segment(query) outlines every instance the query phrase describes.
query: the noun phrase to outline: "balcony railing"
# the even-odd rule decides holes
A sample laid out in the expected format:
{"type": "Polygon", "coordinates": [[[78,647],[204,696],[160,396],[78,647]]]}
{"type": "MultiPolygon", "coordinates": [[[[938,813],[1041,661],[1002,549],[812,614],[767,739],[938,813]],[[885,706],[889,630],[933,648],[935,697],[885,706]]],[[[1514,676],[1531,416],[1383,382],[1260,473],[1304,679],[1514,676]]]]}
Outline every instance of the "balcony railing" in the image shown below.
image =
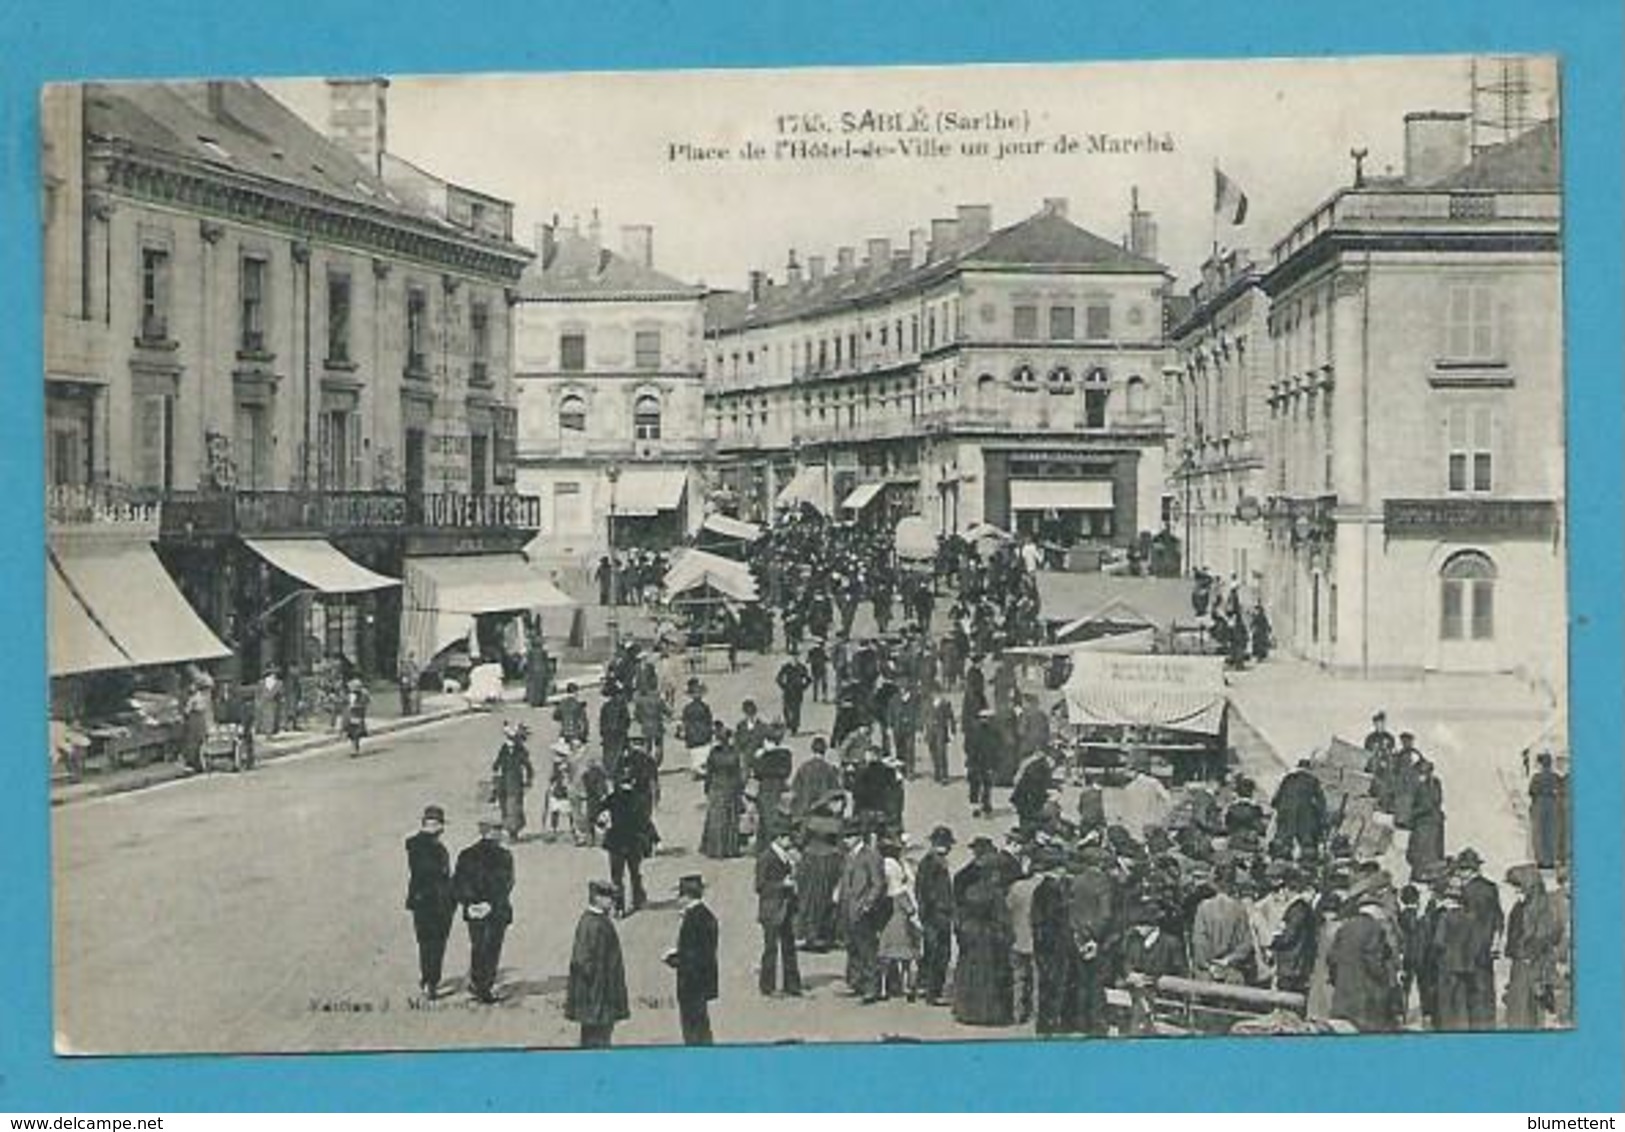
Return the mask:
{"type": "Polygon", "coordinates": [[[1411,227],[1420,222],[1526,228],[1533,224],[1555,226],[1561,216],[1561,200],[1556,192],[1518,192],[1488,193],[1393,189],[1341,192],[1308,216],[1273,248],[1273,263],[1279,266],[1323,232],[1335,229],[1366,231],[1411,227]]]}
{"type": "Polygon", "coordinates": [[[211,535],[381,533],[414,530],[539,530],[541,526],[541,501],[539,496],[514,494],[418,493],[357,491],[240,491],[170,493],[162,503],[162,528],[165,534],[211,535]]]}

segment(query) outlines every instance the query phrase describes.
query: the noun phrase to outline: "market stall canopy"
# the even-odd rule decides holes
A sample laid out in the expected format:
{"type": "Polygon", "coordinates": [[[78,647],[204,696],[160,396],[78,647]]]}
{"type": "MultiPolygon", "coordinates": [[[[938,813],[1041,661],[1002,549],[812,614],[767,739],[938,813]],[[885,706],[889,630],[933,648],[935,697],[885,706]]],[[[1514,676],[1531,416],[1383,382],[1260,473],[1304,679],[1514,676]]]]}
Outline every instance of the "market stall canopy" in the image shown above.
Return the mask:
{"type": "Polygon", "coordinates": [[[1025,646],[1003,650],[1004,654],[1022,657],[1070,657],[1078,653],[1100,652],[1139,655],[1149,655],[1154,651],[1156,640],[1155,630],[1150,628],[1136,630],[1081,640],[1036,646],[1025,646]]]}
{"type": "Polygon", "coordinates": [[[1057,643],[1079,642],[1119,635],[1164,629],[1176,620],[1177,609],[1163,608],[1154,614],[1143,611],[1138,604],[1120,599],[1113,599],[1090,613],[1060,626],[1055,633],[1057,643]]]}
{"type": "Polygon", "coordinates": [[[895,549],[899,557],[913,561],[934,560],[937,550],[937,538],[929,523],[921,516],[907,516],[899,521],[895,533],[895,549]]]}
{"type": "Polygon", "coordinates": [[[400,580],[381,575],[350,559],[323,539],[250,539],[245,542],[259,556],[282,572],[325,594],[342,594],[365,593],[400,585],[400,580]]]}
{"type": "Polygon", "coordinates": [[[1009,533],[998,527],[987,523],[975,523],[963,533],[963,537],[971,542],[988,541],[1009,541],[1012,537],[1009,533]]]}
{"type": "MultiPolygon", "coordinates": [[[[126,658],[105,667],[142,667],[227,658],[232,654],[191,607],[148,543],[140,543],[49,552],[52,565],[60,572],[61,592],[48,589],[48,601],[78,601],[96,630],[126,658]]],[[[97,663],[109,659],[104,649],[84,639],[85,625],[71,628],[71,608],[62,618],[63,631],[89,649],[73,659],[56,651],[57,608],[51,610],[53,676],[68,673],[56,671],[56,664],[97,663]]]]}
{"type": "Polygon", "coordinates": [[[71,591],[54,561],[48,559],[46,566],[48,647],[51,677],[56,677],[131,667],[131,660],[96,623],[87,609],[71,591]]]}
{"type": "Polygon", "coordinates": [[[1210,735],[1220,734],[1227,704],[1222,658],[1182,656],[1135,656],[1086,651],[1073,654],[1073,671],[1064,688],[1070,722],[1082,724],[1153,726],[1210,735]]]}
{"type": "Polygon", "coordinates": [[[799,468],[786,486],[778,494],[774,503],[781,507],[792,507],[801,503],[807,503],[826,515],[830,510],[829,493],[826,488],[826,469],[821,466],[810,465],[799,468]]]}
{"type": "Polygon", "coordinates": [[[870,483],[861,485],[848,494],[842,503],[842,509],[857,512],[861,512],[872,503],[886,485],[882,483],[870,483]]]}
{"type": "Polygon", "coordinates": [[[755,524],[736,519],[722,514],[707,515],[702,524],[703,531],[730,539],[746,542],[754,542],[762,536],[763,528],[755,524]]]}
{"type": "Polygon", "coordinates": [[[617,516],[647,517],[679,509],[687,484],[687,472],[681,469],[629,468],[621,472],[613,492],[614,510],[617,516]]]}
{"type": "Polygon", "coordinates": [[[527,562],[521,553],[409,558],[406,562],[401,634],[402,647],[420,660],[429,661],[450,645],[467,637],[478,614],[513,613],[575,606],[575,602],[527,562]]]}
{"type": "Polygon", "coordinates": [[[674,560],[665,578],[665,588],[669,599],[675,599],[684,594],[708,588],[727,598],[742,602],[755,602],[759,597],[755,578],[749,568],[738,562],[698,549],[688,549],[681,552],[674,560]]]}

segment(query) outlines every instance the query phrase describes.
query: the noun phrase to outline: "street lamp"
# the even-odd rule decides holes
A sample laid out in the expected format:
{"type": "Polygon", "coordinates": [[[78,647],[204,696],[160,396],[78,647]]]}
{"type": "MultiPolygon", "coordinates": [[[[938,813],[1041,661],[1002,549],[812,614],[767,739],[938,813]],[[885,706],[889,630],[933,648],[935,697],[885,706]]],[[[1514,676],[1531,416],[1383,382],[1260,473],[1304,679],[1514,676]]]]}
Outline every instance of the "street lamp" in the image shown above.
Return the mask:
{"type": "Polygon", "coordinates": [[[612,656],[618,647],[618,610],[620,598],[618,556],[614,537],[617,502],[617,488],[620,472],[618,465],[611,463],[606,469],[605,474],[610,490],[610,494],[606,533],[608,545],[610,602],[607,624],[612,656]]]}

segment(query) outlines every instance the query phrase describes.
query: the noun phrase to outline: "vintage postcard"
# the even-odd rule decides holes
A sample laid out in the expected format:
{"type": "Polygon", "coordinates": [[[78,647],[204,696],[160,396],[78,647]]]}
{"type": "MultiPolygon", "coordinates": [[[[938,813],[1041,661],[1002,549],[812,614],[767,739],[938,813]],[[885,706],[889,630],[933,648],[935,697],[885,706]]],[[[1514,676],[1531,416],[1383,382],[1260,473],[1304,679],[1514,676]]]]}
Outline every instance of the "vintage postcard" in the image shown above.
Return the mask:
{"type": "Polygon", "coordinates": [[[1541,57],[1417,57],[710,72],[76,83],[41,93],[56,1050],[72,1055],[1275,1035],[1558,1029],[1572,1026],[1561,157],[1558,61],[1541,57]]]}

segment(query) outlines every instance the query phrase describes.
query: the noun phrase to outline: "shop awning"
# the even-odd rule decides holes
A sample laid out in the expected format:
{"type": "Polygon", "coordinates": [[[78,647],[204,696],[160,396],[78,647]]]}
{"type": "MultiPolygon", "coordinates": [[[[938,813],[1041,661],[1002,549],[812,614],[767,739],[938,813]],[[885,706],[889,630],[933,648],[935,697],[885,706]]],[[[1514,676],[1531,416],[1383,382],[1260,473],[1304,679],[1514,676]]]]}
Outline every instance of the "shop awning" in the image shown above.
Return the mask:
{"type": "Polygon", "coordinates": [[[282,572],[325,594],[347,594],[368,592],[400,585],[400,581],[374,572],[350,559],[326,541],[317,539],[291,539],[261,540],[244,540],[254,552],[282,572]]]}
{"type": "Polygon", "coordinates": [[[1012,480],[1009,485],[1011,509],[1017,511],[1111,510],[1114,505],[1114,483],[1109,480],[1012,480]]]}
{"type": "Polygon", "coordinates": [[[130,667],[132,662],[95,622],[88,610],[71,591],[54,561],[48,560],[46,567],[48,652],[50,676],[55,677],[130,667]]]}
{"type": "Polygon", "coordinates": [[[763,530],[760,526],[721,514],[713,514],[706,517],[702,525],[702,531],[743,542],[754,542],[762,536],[763,530]]]}
{"type": "Polygon", "coordinates": [[[790,507],[805,503],[825,513],[829,511],[829,501],[825,481],[826,470],[823,466],[809,465],[799,468],[789,482],[778,494],[775,501],[777,506],[790,507]]]}
{"type": "Polygon", "coordinates": [[[653,516],[662,512],[677,510],[680,506],[687,482],[687,472],[681,469],[630,468],[621,472],[613,493],[615,514],[619,516],[653,516]]]}
{"type": "Polygon", "coordinates": [[[1211,735],[1220,734],[1227,702],[1221,657],[1162,656],[1138,656],[1096,651],[1080,651],[1073,654],[1073,673],[1064,687],[1069,721],[1075,724],[1097,724],[1154,726],[1211,735]]]}
{"type": "Polygon", "coordinates": [[[879,494],[886,485],[881,482],[861,485],[848,494],[842,503],[842,509],[860,512],[870,504],[879,494]]]}
{"type": "Polygon", "coordinates": [[[477,614],[514,613],[572,606],[576,603],[518,554],[498,554],[412,558],[406,561],[401,636],[402,650],[422,663],[432,659],[451,644],[468,636],[477,614]]]}
{"type": "Polygon", "coordinates": [[[753,602],[759,597],[755,576],[745,565],[699,549],[686,549],[675,557],[665,579],[665,586],[668,597],[672,599],[709,588],[726,598],[742,602],[753,602]]]}
{"type": "MultiPolygon", "coordinates": [[[[77,599],[105,632],[105,637],[129,659],[108,667],[141,667],[220,659],[232,654],[194,611],[147,543],[50,552],[72,597],[77,599]]],[[[53,643],[53,664],[57,661],[53,643]]]]}

